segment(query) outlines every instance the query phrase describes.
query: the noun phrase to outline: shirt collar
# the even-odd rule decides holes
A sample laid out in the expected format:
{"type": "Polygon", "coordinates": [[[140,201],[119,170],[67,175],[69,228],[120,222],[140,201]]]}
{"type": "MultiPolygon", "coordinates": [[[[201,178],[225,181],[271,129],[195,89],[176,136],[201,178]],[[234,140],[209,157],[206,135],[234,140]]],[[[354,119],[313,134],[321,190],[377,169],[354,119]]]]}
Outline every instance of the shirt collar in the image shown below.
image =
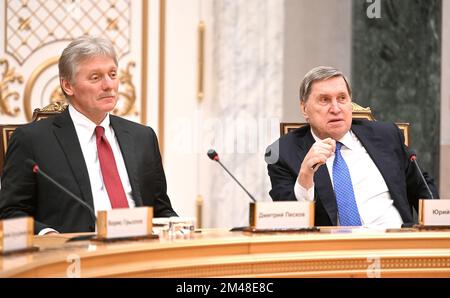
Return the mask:
{"type": "MultiPolygon", "coordinates": [[[[80,142],[83,143],[89,142],[94,133],[95,129],[97,125],[84,115],[77,110],[71,105],[69,105],[69,113],[71,117],[75,127],[79,135],[80,142]]],[[[110,124],[109,112],[104,119],[99,125],[105,128],[105,132],[108,132],[110,124]]]]}
{"type": "MultiPolygon", "coordinates": [[[[352,131],[350,129],[341,139],[337,140],[337,141],[342,143],[343,145],[351,150],[354,150],[357,140],[356,142],[356,137],[352,131]]],[[[311,133],[313,137],[316,142],[320,140],[321,140],[313,131],[311,127],[311,133]]]]}

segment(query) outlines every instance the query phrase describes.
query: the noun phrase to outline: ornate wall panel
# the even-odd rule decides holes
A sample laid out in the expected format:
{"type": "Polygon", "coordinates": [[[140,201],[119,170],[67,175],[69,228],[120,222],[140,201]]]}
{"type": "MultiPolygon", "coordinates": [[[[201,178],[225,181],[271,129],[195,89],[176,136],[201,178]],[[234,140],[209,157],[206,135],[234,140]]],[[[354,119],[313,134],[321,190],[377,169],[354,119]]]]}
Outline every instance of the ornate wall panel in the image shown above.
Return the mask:
{"type": "Polygon", "coordinates": [[[140,83],[147,70],[147,66],[142,64],[142,50],[147,39],[142,29],[143,19],[147,17],[143,1],[117,0],[76,0],[72,1],[16,0],[5,0],[0,5],[0,18],[2,25],[0,48],[0,122],[5,123],[21,123],[29,121],[34,109],[64,98],[59,87],[57,63],[60,53],[71,40],[85,34],[106,37],[113,41],[119,57],[120,97],[115,113],[137,122],[146,122],[144,103],[141,98],[145,92],[140,83]]]}

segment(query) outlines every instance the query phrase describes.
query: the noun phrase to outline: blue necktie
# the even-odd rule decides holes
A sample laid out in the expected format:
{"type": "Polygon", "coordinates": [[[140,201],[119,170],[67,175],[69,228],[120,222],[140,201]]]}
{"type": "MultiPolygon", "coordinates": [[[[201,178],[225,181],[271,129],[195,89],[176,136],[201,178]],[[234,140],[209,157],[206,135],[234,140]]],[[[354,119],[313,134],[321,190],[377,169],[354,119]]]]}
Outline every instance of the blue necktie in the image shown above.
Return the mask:
{"type": "Polygon", "coordinates": [[[354,192],[350,175],[347,165],[341,154],[340,148],[341,150],[342,143],[338,142],[336,144],[335,158],[333,164],[333,177],[334,189],[336,197],[338,210],[339,220],[339,224],[342,226],[361,226],[361,222],[360,217],[356,203],[355,198],[354,192]]]}

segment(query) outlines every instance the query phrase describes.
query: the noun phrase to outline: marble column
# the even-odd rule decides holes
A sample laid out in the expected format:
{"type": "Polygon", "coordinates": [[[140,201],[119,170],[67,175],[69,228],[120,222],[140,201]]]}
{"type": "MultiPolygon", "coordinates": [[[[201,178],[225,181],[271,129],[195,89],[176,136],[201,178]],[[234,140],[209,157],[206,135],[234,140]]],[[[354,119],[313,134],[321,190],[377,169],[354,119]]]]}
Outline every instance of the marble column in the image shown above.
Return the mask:
{"type": "Polygon", "coordinates": [[[441,0],[414,1],[408,0],[377,0],[373,1],[359,0],[353,0],[353,44],[352,67],[352,83],[354,94],[354,100],[363,106],[370,106],[377,120],[411,123],[411,147],[415,148],[418,154],[418,160],[423,169],[431,173],[438,182],[439,175],[440,117],[441,51],[441,0]]]}
{"type": "Polygon", "coordinates": [[[450,199],[450,179],[450,1],[442,1],[442,35],[441,51],[442,55],[441,78],[441,138],[441,147],[440,156],[441,160],[440,167],[440,193],[441,199],[450,199]]]}
{"type": "MultiPolygon", "coordinates": [[[[269,200],[270,181],[268,177],[264,157],[265,148],[279,136],[278,124],[282,113],[284,0],[214,0],[212,7],[213,11],[212,56],[212,90],[207,109],[208,119],[215,122],[214,138],[210,140],[221,156],[221,160],[257,200],[269,200]]],[[[204,198],[209,201],[209,210],[205,213],[214,214],[206,218],[205,226],[214,227],[227,227],[248,225],[248,213],[250,200],[242,189],[217,165],[210,169],[212,177],[209,192],[204,198]]]]}

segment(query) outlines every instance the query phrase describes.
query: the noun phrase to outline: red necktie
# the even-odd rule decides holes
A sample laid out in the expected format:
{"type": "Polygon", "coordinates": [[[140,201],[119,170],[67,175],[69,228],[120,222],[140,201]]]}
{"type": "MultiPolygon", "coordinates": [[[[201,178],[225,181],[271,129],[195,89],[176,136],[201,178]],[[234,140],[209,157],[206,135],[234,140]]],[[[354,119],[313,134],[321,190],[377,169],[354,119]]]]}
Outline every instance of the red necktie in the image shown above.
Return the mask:
{"type": "Polygon", "coordinates": [[[104,135],[104,128],[101,126],[96,126],[95,130],[98,155],[99,161],[104,183],[111,203],[112,208],[129,208],[124,189],[121,181],[111,147],[109,143],[104,135]]]}

